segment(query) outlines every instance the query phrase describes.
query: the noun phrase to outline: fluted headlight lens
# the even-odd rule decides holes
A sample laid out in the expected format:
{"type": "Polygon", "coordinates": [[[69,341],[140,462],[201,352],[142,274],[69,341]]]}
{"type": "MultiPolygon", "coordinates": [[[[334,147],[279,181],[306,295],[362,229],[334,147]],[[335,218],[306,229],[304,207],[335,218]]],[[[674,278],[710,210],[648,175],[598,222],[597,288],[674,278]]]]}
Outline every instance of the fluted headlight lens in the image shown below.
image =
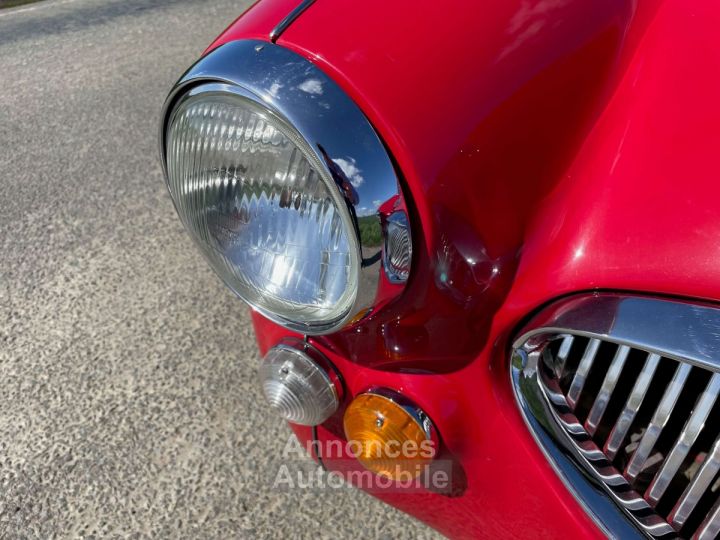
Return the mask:
{"type": "Polygon", "coordinates": [[[284,119],[243,95],[218,91],[193,92],[182,98],[170,116],[166,134],[166,153],[169,188],[180,217],[215,270],[227,285],[246,301],[269,317],[293,329],[306,332],[330,327],[348,316],[357,296],[360,256],[352,218],[348,206],[325,167],[299,133],[284,119]]]}

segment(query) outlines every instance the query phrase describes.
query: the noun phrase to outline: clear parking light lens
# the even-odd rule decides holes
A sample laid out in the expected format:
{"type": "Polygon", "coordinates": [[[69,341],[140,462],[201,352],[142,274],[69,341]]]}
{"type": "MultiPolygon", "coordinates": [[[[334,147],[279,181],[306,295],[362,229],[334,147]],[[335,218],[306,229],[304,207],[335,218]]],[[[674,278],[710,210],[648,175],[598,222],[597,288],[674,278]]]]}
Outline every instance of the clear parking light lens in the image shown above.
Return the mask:
{"type": "Polygon", "coordinates": [[[349,316],[357,294],[360,260],[359,249],[348,207],[327,171],[302,137],[289,123],[253,100],[238,94],[216,91],[206,91],[184,96],[169,117],[166,136],[166,149],[168,184],[178,213],[211,265],[229,287],[248,303],[276,322],[304,333],[318,333],[342,322],[349,316]]]}
{"type": "Polygon", "coordinates": [[[338,408],[339,400],[337,388],[326,371],[305,352],[290,346],[281,344],[271,349],[266,355],[259,368],[259,377],[266,400],[272,409],[285,419],[296,424],[312,426],[321,424],[331,416],[338,408]]]}
{"type": "Polygon", "coordinates": [[[407,281],[410,275],[412,255],[412,244],[409,224],[406,213],[402,211],[396,211],[387,218],[384,251],[384,265],[386,274],[391,282],[398,283],[403,283],[407,281]]]}

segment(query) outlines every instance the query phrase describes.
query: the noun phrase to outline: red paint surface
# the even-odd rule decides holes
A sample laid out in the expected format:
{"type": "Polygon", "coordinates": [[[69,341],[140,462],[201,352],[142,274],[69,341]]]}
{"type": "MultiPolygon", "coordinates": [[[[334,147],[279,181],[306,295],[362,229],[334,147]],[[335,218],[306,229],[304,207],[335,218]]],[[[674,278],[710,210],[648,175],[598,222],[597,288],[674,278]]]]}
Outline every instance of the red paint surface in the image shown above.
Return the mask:
{"type": "MultiPolygon", "coordinates": [[[[436,459],[453,461],[453,488],[457,491],[452,496],[432,493],[373,493],[380,499],[414,516],[451,538],[525,538],[530,530],[536,538],[599,538],[603,537],[558,478],[531,437],[518,412],[509,384],[509,373],[504,361],[504,343],[498,343],[497,347],[491,347],[465,368],[453,373],[430,375],[387,372],[360,366],[325,349],[325,353],[342,373],[348,395],[355,395],[373,386],[388,386],[409,396],[430,415],[439,429],[441,437],[441,452],[436,459]]],[[[262,355],[288,332],[254,313],[253,318],[262,355]]],[[[337,414],[317,430],[320,441],[344,439],[341,428],[343,406],[337,414]]],[[[346,471],[349,464],[346,460],[324,460],[328,469],[346,471]]],[[[303,444],[307,445],[312,433],[307,427],[292,426],[303,444]]]]}
{"type": "Polygon", "coordinates": [[[604,104],[621,69],[622,49],[631,26],[633,8],[627,0],[602,2],[562,1],[528,2],[502,0],[451,2],[438,13],[436,2],[370,2],[361,6],[347,0],[317,3],[282,35],[278,43],[307,56],[339,83],[359,104],[391,149],[405,182],[413,226],[414,267],[404,298],[375,315],[361,327],[323,339],[323,344],[355,362],[384,369],[450,372],[466,366],[488,345],[492,321],[514,284],[530,222],[540,209],[539,203],[555,189],[604,104]]]}
{"type": "Polygon", "coordinates": [[[227,42],[239,39],[250,39],[269,40],[269,34],[283,19],[290,12],[299,4],[298,0],[258,0],[249,8],[216,39],[206,51],[207,52],[227,42]]]}
{"type": "MultiPolygon", "coordinates": [[[[531,312],[555,297],[588,289],[614,289],[720,301],[720,172],[720,43],[720,5],[714,0],[603,1],[561,0],[492,0],[455,2],[318,0],[278,41],[309,58],[342,86],[368,115],[400,166],[413,225],[416,254],[412,277],[404,296],[357,330],[324,337],[316,342],[342,371],[350,396],[376,384],[392,387],[410,396],[428,412],[441,432],[443,446],[461,468],[466,482],[461,495],[382,495],[384,499],[453,537],[523,537],[529,530],[541,537],[581,537],[600,534],[548,465],[521,420],[509,385],[507,344],[515,328],[531,312]]],[[[254,319],[262,352],[288,333],[255,315],[254,319]]],[[[319,429],[321,437],[340,437],[337,417],[319,429]]],[[[239,24],[222,39],[253,37],[239,24]]]]}

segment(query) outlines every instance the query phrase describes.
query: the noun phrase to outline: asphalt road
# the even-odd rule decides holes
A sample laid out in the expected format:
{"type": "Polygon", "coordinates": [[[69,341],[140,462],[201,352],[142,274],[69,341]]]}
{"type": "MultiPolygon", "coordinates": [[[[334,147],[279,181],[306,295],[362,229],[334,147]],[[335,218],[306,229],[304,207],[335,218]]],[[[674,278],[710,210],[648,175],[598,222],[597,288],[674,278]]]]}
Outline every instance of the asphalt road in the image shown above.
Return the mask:
{"type": "Polygon", "coordinates": [[[134,0],[51,0],[0,13],[0,538],[101,537],[117,536],[138,538],[323,537],[416,538],[434,536],[417,522],[357,491],[280,491],[272,487],[290,431],[281,421],[267,414],[255,383],[257,355],[246,309],[214,277],[182,231],[162,182],[156,151],[156,128],[161,104],[170,85],[224,27],[250,3],[246,1],[134,0]]]}

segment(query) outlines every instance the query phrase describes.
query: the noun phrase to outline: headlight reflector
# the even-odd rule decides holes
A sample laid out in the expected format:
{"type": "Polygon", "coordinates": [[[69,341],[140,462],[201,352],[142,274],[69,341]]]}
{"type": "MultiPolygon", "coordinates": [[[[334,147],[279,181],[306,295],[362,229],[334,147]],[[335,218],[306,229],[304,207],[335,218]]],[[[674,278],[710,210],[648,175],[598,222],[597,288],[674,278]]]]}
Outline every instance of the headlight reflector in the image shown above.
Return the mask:
{"type": "Polygon", "coordinates": [[[223,89],[224,85],[208,84],[185,94],[175,107],[167,123],[166,148],[168,184],[178,213],[215,271],[234,292],[268,317],[292,329],[308,333],[331,326],[349,316],[357,296],[360,262],[360,251],[348,205],[324,165],[299,133],[285,120],[249,96],[223,89]]]}

